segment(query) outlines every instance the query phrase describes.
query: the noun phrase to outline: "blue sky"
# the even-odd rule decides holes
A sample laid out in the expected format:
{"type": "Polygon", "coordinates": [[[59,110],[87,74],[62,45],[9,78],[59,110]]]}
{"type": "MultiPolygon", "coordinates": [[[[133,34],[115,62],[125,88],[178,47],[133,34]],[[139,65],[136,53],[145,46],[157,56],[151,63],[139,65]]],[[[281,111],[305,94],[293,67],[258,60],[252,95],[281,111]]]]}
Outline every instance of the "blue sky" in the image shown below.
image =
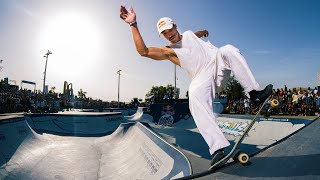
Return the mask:
{"type": "MultiPolygon", "coordinates": [[[[211,34],[205,39],[220,47],[227,44],[231,44],[239,48],[246,59],[254,75],[261,86],[271,83],[278,89],[286,85],[290,87],[317,87],[317,72],[320,72],[320,2],[315,0],[258,0],[200,0],[178,1],[168,0],[112,1],[58,0],[54,1],[44,0],[2,0],[0,4],[0,58],[4,60],[2,64],[4,68],[0,73],[0,79],[7,77],[12,80],[16,80],[19,86],[22,79],[37,82],[37,89],[42,89],[42,83],[45,60],[43,56],[49,48],[54,53],[49,56],[47,75],[47,83],[50,87],[55,86],[58,92],[62,91],[64,81],[72,82],[75,93],[81,88],[91,97],[110,101],[117,99],[117,70],[122,69],[120,96],[120,100],[127,101],[134,97],[143,98],[153,85],[165,85],[174,83],[174,66],[168,61],[156,62],[139,56],[134,47],[129,27],[119,17],[119,8],[121,4],[128,7],[132,5],[137,14],[138,25],[147,46],[159,47],[168,44],[165,40],[157,35],[156,23],[158,19],[164,16],[169,16],[174,20],[181,32],[188,30],[195,31],[205,29],[211,34]]],[[[181,96],[184,96],[190,82],[189,78],[183,70],[177,69],[177,86],[181,88],[181,96]]]]}

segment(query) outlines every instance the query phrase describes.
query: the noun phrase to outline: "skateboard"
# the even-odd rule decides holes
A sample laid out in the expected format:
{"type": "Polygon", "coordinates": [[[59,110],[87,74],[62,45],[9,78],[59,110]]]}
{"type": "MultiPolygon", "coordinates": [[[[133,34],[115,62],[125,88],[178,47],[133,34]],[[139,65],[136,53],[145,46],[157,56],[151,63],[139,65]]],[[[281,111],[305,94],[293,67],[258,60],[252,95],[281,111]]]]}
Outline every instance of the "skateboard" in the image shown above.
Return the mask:
{"type": "Polygon", "coordinates": [[[249,155],[240,151],[241,150],[237,149],[238,145],[242,142],[249,132],[258,118],[260,114],[262,114],[262,110],[266,108],[266,112],[262,115],[267,116],[271,114],[268,113],[271,112],[273,108],[278,107],[279,103],[276,99],[272,99],[272,98],[271,94],[262,104],[258,111],[252,120],[252,122],[248,125],[243,134],[236,142],[233,147],[231,151],[223,158],[222,159],[211,166],[210,166],[208,170],[187,176],[178,179],[192,179],[197,178],[213,173],[216,169],[217,168],[224,165],[225,164],[232,158],[236,161],[237,160],[242,164],[248,163],[249,159],[249,155]]]}

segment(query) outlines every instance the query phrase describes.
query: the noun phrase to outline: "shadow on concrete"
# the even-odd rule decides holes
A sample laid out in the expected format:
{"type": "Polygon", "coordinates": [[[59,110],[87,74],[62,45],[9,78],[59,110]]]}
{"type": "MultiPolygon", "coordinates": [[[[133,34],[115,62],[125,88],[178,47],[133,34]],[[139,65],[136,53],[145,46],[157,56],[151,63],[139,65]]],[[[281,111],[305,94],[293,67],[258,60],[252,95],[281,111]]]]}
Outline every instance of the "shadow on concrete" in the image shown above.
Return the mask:
{"type": "Polygon", "coordinates": [[[320,175],[320,166],[317,166],[315,162],[320,162],[320,154],[314,154],[312,155],[291,156],[275,157],[258,157],[253,159],[250,166],[243,166],[238,164],[234,167],[231,166],[230,168],[221,171],[222,173],[251,178],[256,177],[262,178],[273,177],[290,177],[305,176],[309,176],[320,175]]]}

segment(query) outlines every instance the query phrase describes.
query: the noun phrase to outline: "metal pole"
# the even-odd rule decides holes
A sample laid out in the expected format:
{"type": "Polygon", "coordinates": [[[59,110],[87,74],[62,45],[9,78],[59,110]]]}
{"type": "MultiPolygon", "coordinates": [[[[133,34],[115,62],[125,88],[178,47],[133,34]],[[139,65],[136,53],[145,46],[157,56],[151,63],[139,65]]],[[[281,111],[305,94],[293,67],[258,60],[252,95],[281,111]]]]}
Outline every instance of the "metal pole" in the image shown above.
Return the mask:
{"type": "Polygon", "coordinates": [[[46,65],[44,69],[43,85],[43,94],[45,94],[46,82],[47,67],[48,59],[49,55],[53,53],[52,52],[48,50],[48,51],[43,57],[47,58],[46,59],[46,65]]]}
{"type": "Polygon", "coordinates": [[[46,74],[47,65],[48,57],[51,53],[52,55],[52,52],[48,50],[48,52],[43,56],[46,57],[46,61],[44,75],[43,90],[43,94],[45,94],[45,88],[46,74]]]}
{"type": "Polygon", "coordinates": [[[117,73],[119,75],[118,78],[118,107],[120,107],[120,100],[119,102],[120,96],[120,77],[121,73],[119,73],[123,70],[118,70],[117,73]]]}

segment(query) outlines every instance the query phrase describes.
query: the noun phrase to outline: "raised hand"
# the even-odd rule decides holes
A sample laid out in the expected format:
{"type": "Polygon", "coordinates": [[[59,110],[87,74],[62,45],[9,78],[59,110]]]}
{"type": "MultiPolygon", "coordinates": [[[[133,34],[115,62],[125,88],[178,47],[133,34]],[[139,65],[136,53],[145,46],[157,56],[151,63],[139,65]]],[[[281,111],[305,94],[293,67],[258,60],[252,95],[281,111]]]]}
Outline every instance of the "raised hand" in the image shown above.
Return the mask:
{"type": "Polygon", "coordinates": [[[202,37],[206,37],[205,38],[209,36],[209,32],[207,30],[203,30],[202,33],[203,33],[202,37]]]}
{"type": "Polygon", "coordinates": [[[129,24],[135,21],[136,19],[136,15],[132,7],[130,7],[130,11],[128,11],[125,7],[121,5],[120,8],[120,18],[124,20],[125,22],[129,24]]]}
{"type": "Polygon", "coordinates": [[[203,38],[201,37],[205,38],[209,36],[209,32],[206,30],[203,30],[195,32],[195,35],[200,38],[203,38]]]}

